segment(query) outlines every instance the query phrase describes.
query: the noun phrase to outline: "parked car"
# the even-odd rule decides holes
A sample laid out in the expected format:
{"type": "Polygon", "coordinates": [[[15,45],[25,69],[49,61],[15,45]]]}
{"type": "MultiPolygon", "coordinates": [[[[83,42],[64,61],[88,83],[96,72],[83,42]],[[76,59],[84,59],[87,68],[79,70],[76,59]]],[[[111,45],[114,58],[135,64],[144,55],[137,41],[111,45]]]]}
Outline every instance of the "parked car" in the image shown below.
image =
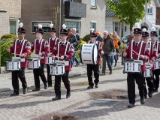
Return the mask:
{"type": "Polygon", "coordinates": [[[128,40],[131,35],[127,35],[123,37],[122,40],[124,43],[127,43],[128,40]]]}

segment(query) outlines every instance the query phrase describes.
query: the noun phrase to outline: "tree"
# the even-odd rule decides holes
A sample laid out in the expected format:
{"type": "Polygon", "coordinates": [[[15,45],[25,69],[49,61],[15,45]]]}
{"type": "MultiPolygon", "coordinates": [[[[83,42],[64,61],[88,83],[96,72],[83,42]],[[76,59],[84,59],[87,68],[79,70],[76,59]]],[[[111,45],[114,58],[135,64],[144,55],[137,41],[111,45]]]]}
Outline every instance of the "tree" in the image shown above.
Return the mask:
{"type": "Polygon", "coordinates": [[[146,4],[151,2],[151,0],[105,0],[107,1],[106,3],[109,8],[109,10],[113,11],[120,20],[122,22],[127,23],[125,24],[130,24],[130,32],[132,29],[133,25],[137,22],[138,22],[144,18],[145,12],[145,6],[146,4]]]}

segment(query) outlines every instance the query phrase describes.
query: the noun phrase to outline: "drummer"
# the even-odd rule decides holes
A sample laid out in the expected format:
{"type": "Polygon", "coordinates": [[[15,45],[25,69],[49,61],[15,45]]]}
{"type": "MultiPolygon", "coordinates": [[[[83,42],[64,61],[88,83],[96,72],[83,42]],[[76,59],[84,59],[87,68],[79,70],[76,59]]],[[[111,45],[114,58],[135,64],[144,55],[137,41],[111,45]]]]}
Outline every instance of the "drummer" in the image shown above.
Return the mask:
{"type": "MultiPolygon", "coordinates": [[[[89,85],[87,88],[88,89],[92,89],[94,85],[95,82],[95,88],[98,88],[99,78],[99,68],[100,58],[100,54],[103,55],[104,54],[104,50],[103,52],[101,44],[99,41],[96,41],[97,35],[97,34],[92,31],[94,31],[93,27],[91,30],[90,37],[90,42],[89,40],[88,44],[92,44],[96,43],[98,50],[98,60],[97,64],[87,64],[87,73],[89,85]],[[93,84],[92,75],[92,71],[94,71],[94,75],[95,79],[93,84]]],[[[80,54],[80,51],[79,52],[80,54]]]]}
{"type": "MultiPolygon", "coordinates": [[[[150,37],[151,35],[152,46],[154,46],[156,50],[157,57],[154,59],[152,60],[155,61],[156,59],[160,59],[159,58],[158,54],[160,53],[160,48],[159,50],[160,46],[160,44],[157,40],[156,42],[157,38],[158,35],[156,30],[153,26],[151,29],[150,37]]],[[[153,74],[154,84],[154,92],[158,92],[159,85],[159,81],[160,69],[156,69],[158,70],[153,70],[153,74]],[[154,77],[155,75],[155,79],[154,77]]]]}
{"type": "MultiPolygon", "coordinates": [[[[129,59],[137,60],[148,61],[149,59],[150,53],[147,49],[145,52],[145,43],[144,45],[142,40],[141,42],[142,34],[142,29],[141,31],[140,26],[137,22],[134,29],[134,41],[131,41],[128,46],[126,50],[123,54],[123,56],[129,59]],[[138,52],[142,51],[141,52],[141,53],[138,52]]],[[[141,66],[142,73],[128,73],[127,78],[128,94],[129,102],[128,107],[130,108],[134,107],[135,101],[135,79],[138,86],[138,87],[140,95],[140,100],[141,104],[144,104],[145,103],[144,92],[144,78],[143,73],[145,70],[145,66],[144,64],[142,65],[141,66]]]]}
{"type": "Polygon", "coordinates": [[[67,66],[65,66],[65,74],[63,75],[59,75],[55,76],[55,86],[54,84],[55,93],[56,97],[51,100],[60,100],[61,98],[61,88],[60,90],[61,84],[61,78],[64,84],[66,89],[67,89],[66,98],[69,98],[71,95],[70,90],[71,92],[70,87],[70,81],[68,80],[69,74],[70,69],[71,71],[71,65],[69,61],[71,60],[74,54],[74,49],[73,45],[66,41],[68,35],[68,31],[66,29],[66,25],[64,24],[63,23],[62,28],[60,31],[60,36],[61,40],[60,41],[57,45],[56,50],[52,51],[53,59],[59,60],[61,61],[65,60],[63,61],[68,61],[69,63],[69,65],[67,66]],[[59,54],[58,52],[59,50],[59,54]]]}
{"type": "Polygon", "coordinates": [[[39,91],[40,89],[40,82],[39,78],[40,76],[42,80],[44,85],[44,89],[47,89],[48,87],[48,83],[44,73],[44,66],[46,62],[46,55],[47,55],[49,51],[49,47],[48,42],[43,39],[42,40],[43,35],[42,24],[41,26],[39,23],[38,28],[36,31],[36,38],[32,44],[32,51],[34,51],[36,55],[40,55],[38,56],[43,58],[40,61],[41,65],[39,69],[33,69],[34,78],[35,84],[35,88],[31,91],[39,91]]]}
{"type": "Polygon", "coordinates": [[[23,89],[23,94],[26,94],[27,90],[27,84],[25,74],[25,69],[27,64],[27,60],[26,59],[31,52],[31,43],[25,39],[26,30],[23,27],[23,23],[21,23],[19,24],[18,35],[18,40],[15,40],[12,45],[8,51],[10,54],[14,54],[14,56],[18,57],[25,58],[25,62],[21,62],[21,67],[20,71],[12,71],[12,84],[14,91],[11,95],[11,96],[15,96],[19,95],[19,86],[18,77],[21,80],[23,89]]]}
{"type": "MultiPolygon", "coordinates": [[[[142,40],[143,40],[146,47],[145,46],[145,51],[144,52],[148,51],[149,49],[150,53],[150,60],[148,61],[151,66],[155,65],[153,63],[156,57],[156,49],[153,48],[150,41],[149,40],[149,34],[146,29],[147,28],[143,28],[142,33],[142,40]]],[[[152,75],[151,77],[145,78],[147,82],[148,88],[148,92],[149,90],[148,95],[150,98],[151,98],[153,94],[154,86],[152,75]]],[[[144,81],[144,93],[145,91],[144,95],[146,99],[147,97],[147,91],[146,84],[144,81]]],[[[151,69],[154,68],[153,66],[151,69]]]]}
{"type": "MultiPolygon", "coordinates": [[[[50,26],[50,38],[48,39],[49,47],[49,54],[53,52],[53,51],[57,49],[58,48],[56,48],[58,43],[60,39],[56,37],[56,30],[53,26],[53,24],[48,25],[50,26]]],[[[47,73],[48,87],[51,87],[52,85],[52,76],[50,74],[50,67],[51,66],[47,65],[47,73]]]]}

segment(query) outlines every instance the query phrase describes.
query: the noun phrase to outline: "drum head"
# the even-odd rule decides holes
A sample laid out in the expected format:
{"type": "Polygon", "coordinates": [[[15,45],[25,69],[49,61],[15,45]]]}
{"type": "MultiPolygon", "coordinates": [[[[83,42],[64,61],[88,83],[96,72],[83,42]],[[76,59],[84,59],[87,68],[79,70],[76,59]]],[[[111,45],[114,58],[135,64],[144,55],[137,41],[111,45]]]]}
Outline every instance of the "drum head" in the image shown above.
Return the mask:
{"type": "Polygon", "coordinates": [[[92,58],[94,62],[94,64],[97,64],[98,56],[98,52],[97,45],[95,44],[93,49],[93,53],[92,51],[93,55],[92,58]]]}

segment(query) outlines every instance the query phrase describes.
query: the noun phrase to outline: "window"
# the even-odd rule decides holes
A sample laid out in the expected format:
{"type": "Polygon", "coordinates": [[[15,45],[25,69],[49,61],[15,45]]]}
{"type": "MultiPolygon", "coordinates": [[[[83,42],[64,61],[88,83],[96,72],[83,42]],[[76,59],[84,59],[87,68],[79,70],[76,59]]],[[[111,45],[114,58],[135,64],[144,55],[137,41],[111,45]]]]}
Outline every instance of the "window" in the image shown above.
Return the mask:
{"type": "Polygon", "coordinates": [[[80,33],[80,21],[76,21],[72,20],[74,21],[70,20],[65,20],[66,30],[67,28],[67,30],[72,28],[76,28],[76,31],[79,35],[80,33]]]}
{"type": "Polygon", "coordinates": [[[116,31],[119,36],[120,34],[120,22],[113,22],[113,31],[116,31]]]}
{"type": "Polygon", "coordinates": [[[96,8],[97,6],[97,2],[96,4],[97,0],[91,0],[91,8],[96,8]]]}
{"type": "Polygon", "coordinates": [[[153,7],[149,7],[148,9],[147,7],[147,13],[149,14],[153,14],[153,7]]]}
{"type": "Polygon", "coordinates": [[[9,21],[10,25],[10,34],[14,34],[17,35],[18,23],[18,19],[14,19],[12,17],[9,21]]]}
{"type": "Polygon", "coordinates": [[[32,24],[32,33],[35,33],[37,28],[38,28],[38,24],[41,24],[42,26],[43,31],[47,33],[47,31],[48,33],[50,29],[49,25],[53,22],[49,21],[33,21],[32,24]]]}
{"type": "MultiPolygon", "coordinates": [[[[94,31],[96,31],[96,22],[90,22],[90,29],[93,28],[94,28],[94,31]]],[[[91,31],[90,30],[90,32],[91,32],[91,31]]]]}

